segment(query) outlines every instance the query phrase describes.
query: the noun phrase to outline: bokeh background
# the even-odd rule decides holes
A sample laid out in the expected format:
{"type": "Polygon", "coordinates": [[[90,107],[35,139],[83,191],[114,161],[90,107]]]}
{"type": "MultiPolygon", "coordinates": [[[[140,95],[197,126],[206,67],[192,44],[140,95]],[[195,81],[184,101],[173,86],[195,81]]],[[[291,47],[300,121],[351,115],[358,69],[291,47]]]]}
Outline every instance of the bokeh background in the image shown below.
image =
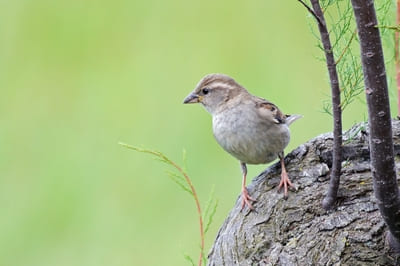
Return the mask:
{"type": "MultiPolygon", "coordinates": [[[[292,139],[287,152],[317,135],[331,130],[331,117],[322,112],[323,101],[328,99],[330,91],[324,62],[317,59],[322,56],[309,25],[312,20],[297,1],[234,0],[230,1],[204,1],[160,0],[138,1],[17,0],[0,1],[0,265],[59,265],[188,265],[184,253],[197,260],[199,245],[197,217],[193,200],[164,174],[168,167],[146,155],[129,150],[118,145],[120,141],[138,146],[161,151],[177,162],[182,164],[182,151],[186,149],[188,171],[204,205],[213,186],[219,205],[211,228],[206,237],[206,250],[210,248],[218,229],[239,195],[241,176],[238,162],[219,147],[212,136],[210,115],[199,105],[183,105],[182,100],[205,74],[216,72],[229,74],[254,94],[271,100],[285,112],[303,114],[304,118],[292,125],[292,139]]],[[[344,112],[344,129],[366,118],[366,109],[361,96],[344,112]]],[[[268,166],[249,166],[249,178],[257,175],[268,166]]]]}

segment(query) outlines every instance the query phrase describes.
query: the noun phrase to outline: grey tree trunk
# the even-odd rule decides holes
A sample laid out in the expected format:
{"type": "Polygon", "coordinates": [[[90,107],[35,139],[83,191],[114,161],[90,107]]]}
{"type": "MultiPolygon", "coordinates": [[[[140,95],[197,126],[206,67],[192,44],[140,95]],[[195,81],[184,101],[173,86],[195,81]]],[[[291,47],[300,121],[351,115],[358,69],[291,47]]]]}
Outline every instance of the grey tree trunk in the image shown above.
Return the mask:
{"type": "Polygon", "coordinates": [[[364,77],[364,81],[368,110],[368,119],[370,127],[370,134],[369,138],[371,155],[371,164],[375,196],[377,198],[378,206],[389,230],[388,236],[388,240],[392,247],[396,249],[400,254],[400,199],[393,152],[393,147],[391,135],[391,118],[387,80],[383,51],[379,29],[375,26],[378,25],[374,4],[374,0],[351,0],[356,21],[359,40],[362,65],[364,77]]]}
{"type": "MultiPolygon", "coordinates": [[[[323,134],[302,145],[286,156],[285,161],[289,175],[298,189],[290,193],[287,201],[275,191],[280,178],[280,164],[273,165],[253,180],[248,188],[251,196],[257,198],[254,212],[240,212],[242,202],[238,201],[220,229],[209,255],[209,265],[215,266],[250,265],[396,265],[398,260],[385,242],[386,227],[380,214],[373,191],[368,142],[368,130],[366,124],[357,124],[343,135],[344,144],[343,151],[342,174],[337,206],[332,211],[325,211],[321,204],[329,183],[329,169],[332,163],[332,152],[333,138],[332,134],[323,134]]],[[[400,154],[400,121],[393,121],[393,134],[394,150],[397,161],[400,154]]],[[[399,168],[399,162],[395,162],[399,168]]]]}

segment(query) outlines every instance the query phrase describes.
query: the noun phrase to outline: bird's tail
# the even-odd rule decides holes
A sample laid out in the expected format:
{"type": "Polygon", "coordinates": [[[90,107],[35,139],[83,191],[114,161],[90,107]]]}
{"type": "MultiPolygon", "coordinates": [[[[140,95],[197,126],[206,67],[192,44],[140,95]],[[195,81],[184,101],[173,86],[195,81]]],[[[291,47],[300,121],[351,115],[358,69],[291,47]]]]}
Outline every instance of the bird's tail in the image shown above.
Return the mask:
{"type": "Polygon", "coordinates": [[[295,121],[303,117],[304,116],[295,114],[293,115],[287,115],[285,122],[288,126],[292,124],[295,121]]]}

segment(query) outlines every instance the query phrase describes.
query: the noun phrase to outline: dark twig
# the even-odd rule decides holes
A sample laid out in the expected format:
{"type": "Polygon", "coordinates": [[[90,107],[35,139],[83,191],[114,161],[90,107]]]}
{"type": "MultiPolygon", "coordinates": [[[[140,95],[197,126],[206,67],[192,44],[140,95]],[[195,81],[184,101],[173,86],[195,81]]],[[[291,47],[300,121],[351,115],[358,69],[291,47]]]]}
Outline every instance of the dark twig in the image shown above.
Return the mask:
{"type": "Polygon", "coordinates": [[[377,21],[373,0],[351,0],[358,30],[358,34],[360,42],[361,58],[364,77],[364,82],[368,108],[369,124],[370,132],[369,137],[371,164],[372,173],[373,177],[374,191],[378,206],[385,222],[389,230],[388,238],[390,245],[400,253],[400,202],[398,185],[396,177],[396,169],[394,159],[391,118],[388,90],[385,67],[379,28],[376,27],[377,21]]]}
{"type": "Polygon", "coordinates": [[[330,183],[327,194],[322,203],[323,207],[326,209],[332,208],[336,200],[339,186],[341,169],[342,145],[342,110],[341,108],[339,80],[335,61],[329,34],[326,24],[325,18],[318,0],[311,0],[312,9],[306,5],[302,0],[297,0],[304,5],[307,9],[317,20],[322,44],[323,44],[326,60],[330,81],[332,102],[334,146],[333,147],[333,159],[331,171],[330,183]]]}
{"type": "MultiPolygon", "coordinates": [[[[398,113],[398,117],[400,117],[400,65],[399,46],[399,31],[395,31],[395,60],[396,72],[396,76],[398,95],[397,103],[398,113]]],[[[396,23],[398,26],[400,23],[400,0],[397,0],[396,2],[397,6],[396,23]]]]}
{"type": "Polygon", "coordinates": [[[298,2],[300,2],[308,11],[311,15],[313,15],[316,20],[317,20],[318,24],[322,25],[323,24],[320,18],[316,14],[306,3],[301,0],[298,0],[298,2]]]}

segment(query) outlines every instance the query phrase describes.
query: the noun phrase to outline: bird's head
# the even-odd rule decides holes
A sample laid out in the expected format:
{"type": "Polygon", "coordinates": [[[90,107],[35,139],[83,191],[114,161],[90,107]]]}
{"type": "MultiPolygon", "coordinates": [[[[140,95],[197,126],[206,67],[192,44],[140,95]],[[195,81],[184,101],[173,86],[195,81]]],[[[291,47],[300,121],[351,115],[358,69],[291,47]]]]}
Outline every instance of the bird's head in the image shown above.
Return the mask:
{"type": "Polygon", "coordinates": [[[195,88],[184,100],[183,104],[194,103],[201,103],[206,109],[206,110],[212,114],[216,112],[221,107],[241,93],[245,92],[247,91],[232,78],[226,75],[222,74],[209,74],[202,78],[195,88]]]}

